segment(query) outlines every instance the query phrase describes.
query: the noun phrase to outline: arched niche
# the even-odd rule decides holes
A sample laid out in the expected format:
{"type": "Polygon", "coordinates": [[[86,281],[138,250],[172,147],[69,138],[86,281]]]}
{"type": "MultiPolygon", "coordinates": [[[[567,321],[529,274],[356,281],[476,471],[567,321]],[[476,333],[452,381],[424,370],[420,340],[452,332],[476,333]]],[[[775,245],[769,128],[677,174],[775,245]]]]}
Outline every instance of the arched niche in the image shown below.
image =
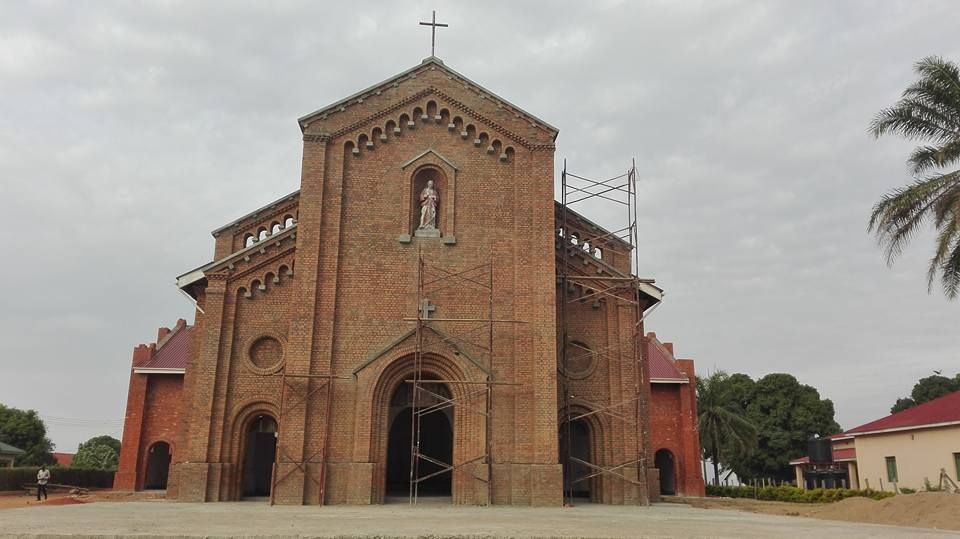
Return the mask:
{"type": "Polygon", "coordinates": [[[456,185],[458,168],[449,160],[430,148],[414,157],[401,166],[405,183],[403,191],[403,207],[406,213],[406,218],[402,220],[403,230],[399,231],[401,242],[409,242],[412,236],[427,240],[431,238],[443,238],[443,244],[455,245],[456,185]],[[418,231],[421,221],[421,194],[431,180],[438,196],[435,231],[418,231]]]}
{"type": "Polygon", "coordinates": [[[444,197],[448,183],[442,170],[433,165],[425,165],[415,170],[412,176],[411,199],[412,206],[410,213],[411,218],[410,229],[412,234],[424,237],[432,237],[435,235],[430,231],[435,230],[436,237],[440,237],[441,231],[445,229],[444,206],[444,197]],[[435,215],[432,223],[427,223],[428,228],[424,228],[425,220],[424,199],[428,197],[430,188],[436,196],[435,215]]]}

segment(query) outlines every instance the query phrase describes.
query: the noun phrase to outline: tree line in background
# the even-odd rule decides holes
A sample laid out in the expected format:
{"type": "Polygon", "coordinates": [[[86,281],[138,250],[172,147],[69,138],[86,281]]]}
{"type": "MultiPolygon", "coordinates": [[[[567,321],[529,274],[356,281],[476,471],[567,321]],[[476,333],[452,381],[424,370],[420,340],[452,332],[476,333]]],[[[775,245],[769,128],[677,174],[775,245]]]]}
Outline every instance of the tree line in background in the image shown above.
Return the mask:
{"type": "MultiPolygon", "coordinates": [[[[54,465],[56,461],[52,453],[55,446],[47,436],[46,426],[35,410],[22,410],[0,404],[0,441],[23,450],[27,453],[16,458],[15,466],[27,466],[54,465]]],[[[116,470],[118,464],[121,442],[115,438],[105,435],[92,438],[81,444],[71,466],[77,468],[104,470],[116,470]]]]}
{"type": "Polygon", "coordinates": [[[0,404],[0,441],[26,451],[26,454],[19,456],[15,461],[16,466],[38,466],[44,464],[53,464],[55,460],[52,454],[54,445],[47,436],[46,427],[35,410],[22,410],[0,404]]]}
{"type": "Polygon", "coordinates": [[[896,402],[891,408],[891,413],[899,412],[956,391],[960,391],[960,372],[953,379],[939,374],[934,375],[920,379],[914,386],[909,397],[898,398],[896,402]]]}
{"type": "Polygon", "coordinates": [[[788,461],[806,454],[808,440],[815,435],[826,436],[839,432],[840,428],[834,419],[834,405],[829,399],[821,399],[818,391],[813,387],[799,383],[793,375],[781,373],[770,374],[756,380],[745,374],[729,374],[720,371],[697,380],[698,425],[704,457],[710,460],[714,468],[714,484],[720,484],[720,474],[733,472],[742,480],[765,478],[780,480],[792,480],[794,475],[788,461]]]}
{"type": "MultiPolygon", "coordinates": [[[[774,373],[755,380],[744,374],[729,375],[722,370],[697,379],[698,427],[704,459],[711,461],[714,471],[714,484],[719,485],[723,475],[732,472],[743,481],[760,478],[789,481],[795,478],[789,461],[807,454],[807,441],[814,436],[828,436],[842,431],[834,419],[835,412],[832,400],[822,399],[815,388],[800,383],[790,374],[774,373]]],[[[910,397],[898,398],[890,413],[895,413],[960,390],[960,373],[952,378],[938,374],[920,379],[914,386],[910,397]]]]}

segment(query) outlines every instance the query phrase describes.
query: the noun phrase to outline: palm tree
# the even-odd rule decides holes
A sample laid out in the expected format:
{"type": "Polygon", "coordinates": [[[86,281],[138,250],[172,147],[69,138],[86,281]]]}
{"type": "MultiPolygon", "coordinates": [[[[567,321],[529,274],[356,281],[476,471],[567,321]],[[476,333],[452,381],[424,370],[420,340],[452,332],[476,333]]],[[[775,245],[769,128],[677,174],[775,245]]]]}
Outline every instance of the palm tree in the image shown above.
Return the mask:
{"type": "Polygon", "coordinates": [[[879,244],[885,248],[888,265],[892,263],[921,226],[931,220],[937,232],[936,248],[928,269],[928,291],[932,289],[938,273],[947,298],[955,299],[960,291],[960,170],[944,171],[946,167],[956,164],[960,158],[960,69],[953,63],[938,57],[926,57],[914,66],[919,78],[904,91],[900,100],[891,107],[881,111],[870,123],[870,132],[876,137],[890,133],[896,133],[908,139],[922,142],[909,157],[908,162],[916,179],[912,184],[887,192],[874,207],[869,221],[868,230],[875,233],[879,244]]]}
{"type": "Polygon", "coordinates": [[[714,484],[719,486],[719,459],[724,458],[731,458],[738,454],[743,454],[756,446],[758,433],[756,427],[741,415],[731,394],[727,373],[718,370],[705,378],[698,378],[696,382],[698,415],[698,427],[704,452],[711,459],[714,471],[714,484]],[[730,455],[721,455],[721,448],[730,448],[730,455]]]}

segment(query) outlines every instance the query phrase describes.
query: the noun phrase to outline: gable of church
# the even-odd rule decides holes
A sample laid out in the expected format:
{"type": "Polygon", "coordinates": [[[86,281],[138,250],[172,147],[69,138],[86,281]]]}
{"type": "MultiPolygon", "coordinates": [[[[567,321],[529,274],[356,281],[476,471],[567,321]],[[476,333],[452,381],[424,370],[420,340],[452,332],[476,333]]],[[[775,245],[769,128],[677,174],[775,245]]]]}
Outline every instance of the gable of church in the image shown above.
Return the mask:
{"type": "Polygon", "coordinates": [[[449,68],[439,59],[431,57],[419,65],[345,99],[318,110],[298,119],[306,141],[320,137],[332,139],[357,137],[359,147],[379,143],[380,136],[390,136],[395,131],[415,127],[418,122],[439,122],[485,152],[493,141],[500,141],[503,146],[520,146],[527,149],[552,149],[558,130],[449,68]],[[436,108],[429,110],[419,104],[433,102],[436,108]],[[369,134],[363,141],[358,139],[362,134],[369,134]]]}

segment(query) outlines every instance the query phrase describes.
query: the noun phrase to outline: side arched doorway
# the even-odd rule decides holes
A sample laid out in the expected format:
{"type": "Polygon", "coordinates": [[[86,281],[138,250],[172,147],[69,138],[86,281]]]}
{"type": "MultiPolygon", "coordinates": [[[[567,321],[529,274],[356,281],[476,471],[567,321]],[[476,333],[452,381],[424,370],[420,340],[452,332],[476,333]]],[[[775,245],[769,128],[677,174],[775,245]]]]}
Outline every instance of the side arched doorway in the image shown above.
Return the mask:
{"type": "Polygon", "coordinates": [[[655,454],[655,466],[659,472],[660,482],[660,491],[661,495],[676,495],[676,482],[674,457],[671,451],[664,449],[660,449],[655,454]]]}
{"type": "Polygon", "coordinates": [[[147,462],[144,485],[144,489],[153,490],[155,489],[162,490],[167,488],[167,481],[169,473],[169,467],[171,460],[171,453],[169,444],[166,442],[156,442],[149,448],[147,462]]]}
{"type": "Polygon", "coordinates": [[[242,477],[242,497],[262,497],[270,495],[273,468],[276,452],[276,442],[277,424],[274,418],[268,415],[258,415],[252,420],[247,428],[245,438],[242,477]]]}
{"type": "Polygon", "coordinates": [[[390,400],[389,421],[386,461],[386,497],[407,497],[410,491],[411,465],[415,466],[413,477],[421,479],[417,484],[418,496],[450,497],[452,493],[452,474],[434,461],[449,464],[453,462],[453,408],[441,406],[444,399],[450,399],[450,389],[442,383],[425,383],[418,399],[419,425],[413,424],[412,385],[403,381],[395,390],[390,400]],[[413,442],[417,437],[417,426],[419,426],[419,452],[422,456],[416,460],[412,459],[413,442]]]}
{"type": "Polygon", "coordinates": [[[593,499],[595,478],[582,479],[593,472],[587,465],[568,459],[568,455],[580,460],[593,463],[592,454],[591,426],[583,419],[577,419],[561,426],[559,439],[561,460],[563,467],[564,494],[579,498],[593,499]]]}

